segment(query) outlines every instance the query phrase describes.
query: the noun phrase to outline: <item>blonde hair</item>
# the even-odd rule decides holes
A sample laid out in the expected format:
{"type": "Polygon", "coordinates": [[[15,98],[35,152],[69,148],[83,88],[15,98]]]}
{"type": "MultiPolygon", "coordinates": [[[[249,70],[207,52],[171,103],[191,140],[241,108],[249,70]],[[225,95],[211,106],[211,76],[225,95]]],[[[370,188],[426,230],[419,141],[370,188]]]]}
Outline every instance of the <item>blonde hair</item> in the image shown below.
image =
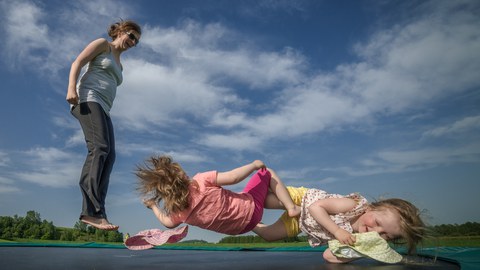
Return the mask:
{"type": "Polygon", "coordinates": [[[409,254],[415,251],[417,245],[424,239],[426,232],[426,227],[420,216],[420,212],[418,208],[411,203],[405,200],[396,198],[390,198],[371,203],[370,209],[374,210],[391,209],[399,213],[400,219],[400,227],[404,235],[392,240],[396,244],[406,244],[408,249],[409,254]]]}
{"type": "Polygon", "coordinates": [[[189,186],[191,182],[187,175],[180,165],[172,160],[172,158],[168,156],[153,156],[148,159],[143,166],[137,166],[136,175],[138,177],[139,181],[137,190],[144,196],[149,196],[158,204],[163,198],[163,207],[167,214],[177,213],[189,207],[189,186]]]}
{"type": "Polygon", "coordinates": [[[115,23],[109,26],[108,31],[108,35],[112,38],[113,42],[121,33],[131,31],[135,31],[140,35],[142,34],[141,29],[141,27],[135,22],[131,20],[122,20],[120,21],[115,23]]]}

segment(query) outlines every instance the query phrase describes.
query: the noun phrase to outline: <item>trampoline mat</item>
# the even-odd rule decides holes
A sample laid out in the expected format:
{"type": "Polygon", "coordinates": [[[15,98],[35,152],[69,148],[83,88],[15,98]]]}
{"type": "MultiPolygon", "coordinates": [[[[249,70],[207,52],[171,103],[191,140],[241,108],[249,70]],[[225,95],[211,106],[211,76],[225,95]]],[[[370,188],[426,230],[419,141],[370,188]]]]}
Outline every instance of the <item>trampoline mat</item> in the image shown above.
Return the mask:
{"type": "Polygon", "coordinates": [[[329,264],[324,261],[321,252],[245,251],[214,251],[192,250],[167,250],[155,249],[139,251],[133,251],[126,249],[89,248],[41,247],[0,247],[0,261],[3,269],[114,269],[118,270],[125,269],[133,270],[142,269],[226,269],[230,270],[239,269],[245,270],[264,269],[327,269],[331,270],[354,269],[400,270],[411,269],[460,269],[459,265],[440,260],[435,261],[426,257],[408,258],[412,263],[388,265],[369,259],[360,259],[348,264],[329,264]]]}

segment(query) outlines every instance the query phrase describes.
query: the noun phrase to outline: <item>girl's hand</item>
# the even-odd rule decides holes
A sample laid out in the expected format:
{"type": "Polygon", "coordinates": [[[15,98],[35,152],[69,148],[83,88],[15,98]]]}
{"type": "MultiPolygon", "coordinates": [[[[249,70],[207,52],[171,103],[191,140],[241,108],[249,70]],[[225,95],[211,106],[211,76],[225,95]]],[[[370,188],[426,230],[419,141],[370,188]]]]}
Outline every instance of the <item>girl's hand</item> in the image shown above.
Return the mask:
{"type": "Polygon", "coordinates": [[[259,160],[256,160],[252,162],[253,166],[254,164],[255,170],[258,170],[262,168],[266,168],[266,166],[263,161],[259,160]]]}
{"type": "Polygon", "coordinates": [[[344,244],[352,245],[354,244],[356,240],[354,236],[346,230],[339,228],[334,234],[335,238],[341,243],[344,244]]]}

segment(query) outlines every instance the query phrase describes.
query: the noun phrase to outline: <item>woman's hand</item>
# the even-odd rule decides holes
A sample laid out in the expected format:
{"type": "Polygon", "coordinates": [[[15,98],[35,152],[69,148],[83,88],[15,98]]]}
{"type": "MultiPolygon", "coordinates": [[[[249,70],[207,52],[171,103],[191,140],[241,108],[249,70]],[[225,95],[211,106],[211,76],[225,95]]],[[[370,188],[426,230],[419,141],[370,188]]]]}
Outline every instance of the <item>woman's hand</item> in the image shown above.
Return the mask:
{"type": "Polygon", "coordinates": [[[356,241],[355,236],[354,236],[346,230],[339,228],[334,234],[335,238],[341,243],[344,244],[353,245],[355,242],[356,241]]]}
{"type": "Polygon", "coordinates": [[[70,88],[67,92],[67,94],[66,99],[68,103],[73,105],[77,105],[79,100],[78,99],[78,95],[76,91],[74,90],[70,90],[70,88]]]}

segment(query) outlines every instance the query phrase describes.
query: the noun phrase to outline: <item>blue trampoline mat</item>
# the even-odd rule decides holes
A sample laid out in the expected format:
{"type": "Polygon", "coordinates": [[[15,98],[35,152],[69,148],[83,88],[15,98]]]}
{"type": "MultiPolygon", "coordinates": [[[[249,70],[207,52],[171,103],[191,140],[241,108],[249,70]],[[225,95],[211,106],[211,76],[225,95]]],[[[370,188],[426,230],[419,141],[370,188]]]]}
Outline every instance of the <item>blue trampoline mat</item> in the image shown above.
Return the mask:
{"type": "MultiPolygon", "coordinates": [[[[112,269],[120,270],[125,269],[176,269],[226,269],[231,270],[240,269],[244,270],[265,269],[279,270],[284,269],[326,269],[330,270],[345,269],[380,269],[384,270],[425,269],[460,269],[459,264],[450,259],[433,259],[428,256],[436,254],[425,254],[429,257],[407,257],[411,263],[403,264],[385,264],[369,259],[360,259],[348,264],[330,264],[325,262],[322,257],[322,252],[314,251],[272,251],[268,249],[218,251],[187,249],[165,249],[161,248],[139,251],[133,251],[122,248],[57,247],[26,246],[0,246],[0,260],[2,269],[112,269]]],[[[465,268],[462,264],[462,269],[479,269],[477,268],[465,268]]],[[[472,267],[478,266],[473,262],[472,267]]]]}

